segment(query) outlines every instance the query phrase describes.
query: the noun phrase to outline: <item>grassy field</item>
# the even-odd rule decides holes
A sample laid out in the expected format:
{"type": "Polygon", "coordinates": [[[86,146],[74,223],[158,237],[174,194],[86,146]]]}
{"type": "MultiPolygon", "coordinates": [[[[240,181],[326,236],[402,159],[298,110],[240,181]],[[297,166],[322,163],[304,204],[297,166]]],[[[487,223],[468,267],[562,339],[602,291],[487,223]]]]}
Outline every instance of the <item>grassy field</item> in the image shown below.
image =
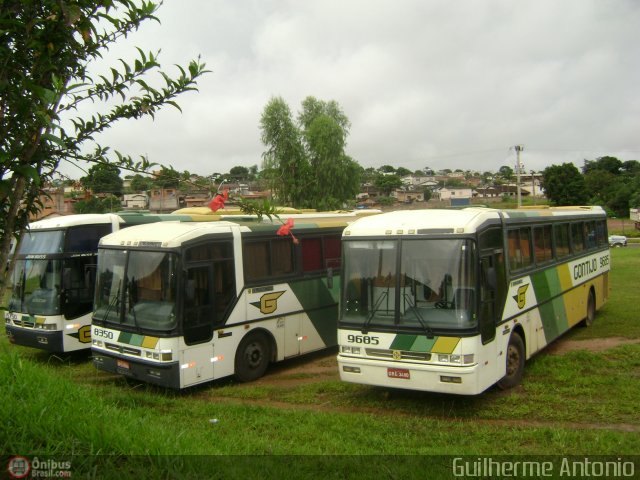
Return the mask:
{"type": "MultiPolygon", "coordinates": [[[[4,331],[0,340],[0,437],[4,455],[73,456],[74,471],[105,478],[137,474],[165,478],[198,477],[203,468],[209,473],[233,471],[236,478],[260,478],[278,476],[317,478],[341,478],[356,467],[394,479],[420,468],[425,455],[640,455],[640,343],[620,339],[639,340],[637,273],[640,269],[640,248],[613,249],[612,295],[591,328],[576,328],[558,342],[591,344],[599,339],[616,338],[612,348],[585,348],[560,353],[544,352],[527,363],[523,384],[507,392],[491,389],[476,398],[393,390],[342,383],[334,377],[308,383],[303,372],[281,384],[262,383],[237,385],[232,381],[221,381],[179,393],[132,382],[94,370],[87,353],[59,356],[8,344],[4,331]]],[[[442,476],[451,475],[450,465],[442,465],[442,476]]]]}

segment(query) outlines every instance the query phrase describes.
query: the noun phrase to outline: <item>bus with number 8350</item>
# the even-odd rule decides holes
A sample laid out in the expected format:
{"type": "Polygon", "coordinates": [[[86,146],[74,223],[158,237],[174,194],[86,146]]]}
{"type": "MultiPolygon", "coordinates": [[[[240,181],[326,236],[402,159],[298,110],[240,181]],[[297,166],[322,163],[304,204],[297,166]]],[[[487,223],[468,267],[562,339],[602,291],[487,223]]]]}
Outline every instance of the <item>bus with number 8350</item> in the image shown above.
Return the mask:
{"type": "Polygon", "coordinates": [[[159,224],[126,229],[104,237],[99,246],[96,293],[92,324],[92,349],[94,365],[100,370],[120,374],[131,379],[177,389],[184,388],[232,375],[242,382],[260,378],[271,363],[336,345],[341,255],[341,234],[347,224],[374,211],[291,215],[285,225],[277,221],[240,218],[236,221],[189,224],[159,224]]]}

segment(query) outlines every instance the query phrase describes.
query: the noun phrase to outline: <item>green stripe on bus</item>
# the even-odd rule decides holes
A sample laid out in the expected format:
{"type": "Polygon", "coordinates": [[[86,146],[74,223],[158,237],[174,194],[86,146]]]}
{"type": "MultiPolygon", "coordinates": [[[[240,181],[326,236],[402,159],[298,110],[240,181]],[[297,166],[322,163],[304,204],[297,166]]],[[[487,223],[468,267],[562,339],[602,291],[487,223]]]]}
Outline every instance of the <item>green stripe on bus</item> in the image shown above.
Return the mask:
{"type": "Polygon", "coordinates": [[[566,310],[563,298],[559,297],[558,298],[540,305],[540,313],[546,341],[548,343],[554,340],[568,329],[568,323],[566,310]]]}
{"type": "Polygon", "coordinates": [[[395,350],[402,350],[409,351],[415,342],[418,336],[417,335],[397,334],[390,347],[390,349],[395,350]]]}
{"type": "Polygon", "coordinates": [[[548,344],[569,328],[565,303],[562,297],[558,297],[550,301],[554,293],[562,291],[561,283],[558,268],[551,268],[533,275],[532,280],[537,302],[540,306],[540,313],[546,341],[548,344]]]}
{"type": "Polygon", "coordinates": [[[290,284],[291,289],[296,297],[326,346],[335,345],[337,342],[337,326],[338,310],[337,297],[340,287],[339,277],[334,277],[333,284],[334,293],[328,289],[326,278],[318,278],[292,282],[290,284]]]}
{"type": "Polygon", "coordinates": [[[118,342],[120,343],[124,343],[128,344],[131,338],[132,334],[127,332],[120,332],[120,334],[118,338],[118,342]]]}

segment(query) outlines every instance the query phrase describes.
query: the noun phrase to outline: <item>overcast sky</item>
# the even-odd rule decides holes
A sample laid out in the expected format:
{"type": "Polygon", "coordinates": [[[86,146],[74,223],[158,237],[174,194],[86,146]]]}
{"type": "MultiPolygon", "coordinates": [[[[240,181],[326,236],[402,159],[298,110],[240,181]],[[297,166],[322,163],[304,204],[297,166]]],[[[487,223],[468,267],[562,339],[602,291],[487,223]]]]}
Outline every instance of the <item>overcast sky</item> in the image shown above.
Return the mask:
{"type": "Polygon", "coordinates": [[[612,154],[623,160],[640,159],[640,3],[636,0],[210,0],[166,0],[159,11],[160,25],[149,22],[111,53],[119,57],[132,58],[136,47],[162,50],[160,59],[165,71],[200,55],[211,72],[199,80],[199,93],[188,93],[179,99],[183,114],[169,106],[152,120],[123,122],[101,137],[101,142],[127,154],[148,156],[150,161],[201,175],[228,172],[233,166],[261,166],[264,147],[260,140],[259,118],[270,97],[282,96],[296,115],[305,96],[338,101],[352,124],[346,152],[365,168],[388,164],[415,170],[423,167],[496,171],[503,165],[515,166],[514,144],[524,146],[521,159],[527,172],[570,161],[581,167],[584,160],[612,154]]]}

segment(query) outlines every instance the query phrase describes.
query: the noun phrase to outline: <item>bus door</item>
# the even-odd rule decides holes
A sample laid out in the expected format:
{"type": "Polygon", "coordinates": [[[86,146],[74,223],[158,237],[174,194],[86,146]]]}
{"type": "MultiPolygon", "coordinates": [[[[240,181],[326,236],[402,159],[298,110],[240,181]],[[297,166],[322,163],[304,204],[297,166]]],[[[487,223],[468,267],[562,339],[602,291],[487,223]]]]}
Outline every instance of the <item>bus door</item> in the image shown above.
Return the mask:
{"type": "Polygon", "coordinates": [[[188,267],[186,273],[183,319],[183,329],[184,341],[187,346],[182,352],[180,361],[183,381],[181,386],[187,386],[213,377],[214,364],[211,360],[214,356],[214,347],[211,343],[215,319],[213,283],[214,273],[214,264],[201,264],[188,267]]]}
{"type": "Polygon", "coordinates": [[[482,343],[486,344],[493,341],[495,337],[497,325],[501,319],[506,292],[505,282],[506,282],[503,250],[485,251],[482,252],[480,259],[480,330],[482,343]]]}

